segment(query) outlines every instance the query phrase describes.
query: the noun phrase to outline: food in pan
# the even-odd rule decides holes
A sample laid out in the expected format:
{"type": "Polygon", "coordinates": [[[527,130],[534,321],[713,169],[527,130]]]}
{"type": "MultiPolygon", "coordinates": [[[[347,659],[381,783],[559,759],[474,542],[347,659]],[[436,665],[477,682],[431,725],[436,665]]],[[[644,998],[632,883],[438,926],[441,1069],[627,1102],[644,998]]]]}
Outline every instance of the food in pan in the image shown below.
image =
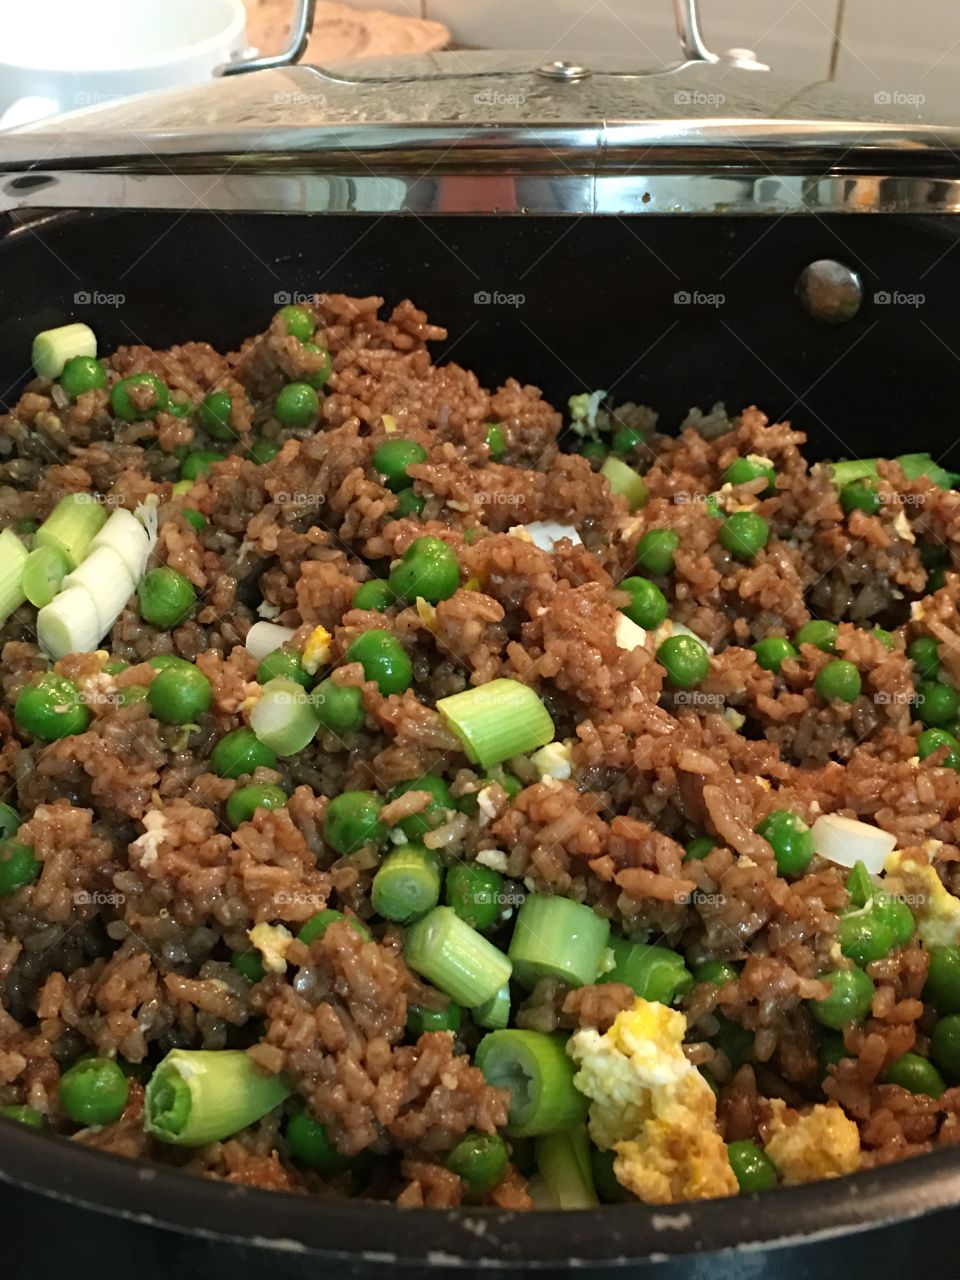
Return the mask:
{"type": "Polygon", "coordinates": [[[132,345],[98,358],[93,332],[75,324],[37,338],[34,379],[0,423],[0,612],[4,615],[0,883],[0,1104],[6,1117],[90,1146],[252,1186],[430,1205],[569,1206],[721,1197],[842,1175],[952,1142],[960,1131],[960,646],[957,479],[927,455],[811,463],[802,433],[751,408],[730,419],[720,406],[662,432],[652,411],[578,391],[565,416],[513,379],[492,393],[456,364],[433,365],[427,345],[446,336],[408,301],[380,319],[381,300],[327,295],[279,310],[266,330],[227,356],[200,342],[161,351],[132,345]]]}

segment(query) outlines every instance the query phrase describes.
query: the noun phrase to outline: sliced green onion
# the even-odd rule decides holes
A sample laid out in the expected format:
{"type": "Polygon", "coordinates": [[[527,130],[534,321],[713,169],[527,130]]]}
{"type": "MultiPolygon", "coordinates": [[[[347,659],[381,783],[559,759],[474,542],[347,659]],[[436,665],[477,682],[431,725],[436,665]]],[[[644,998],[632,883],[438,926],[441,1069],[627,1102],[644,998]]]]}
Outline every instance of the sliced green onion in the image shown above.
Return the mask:
{"type": "Polygon", "coordinates": [[[667,948],[653,944],[633,943],[617,937],[611,937],[608,942],[615,959],[615,966],[606,972],[600,981],[624,983],[645,999],[669,1004],[693,988],[694,982],[693,976],[686,967],[683,956],[667,948]]]}
{"type": "Polygon", "coordinates": [[[929,452],[925,453],[910,453],[898,456],[893,460],[898,463],[904,473],[906,479],[913,480],[923,476],[942,489],[949,490],[954,487],[957,479],[956,473],[950,472],[934,461],[929,452]]]}
{"type": "Polygon", "coordinates": [[[518,681],[502,678],[439,700],[437,706],[447,723],[460,739],[468,759],[486,768],[535,749],[553,740],[555,734],[553,721],[542,701],[532,689],[518,681]]]}
{"type": "Polygon", "coordinates": [[[643,477],[635,470],[619,459],[611,455],[607,457],[600,468],[600,474],[606,478],[613,494],[625,496],[629,509],[632,513],[645,504],[647,497],[647,486],[643,477]]]}
{"type": "Polygon", "coordinates": [[[85,587],[78,585],[62,591],[47,605],[40,610],[37,616],[37,638],[42,649],[57,660],[70,653],[95,652],[102,637],[100,616],[95,599],[85,587]]]}
{"type": "Polygon", "coordinates": [[[438,904],[441,878],[439,857],[435,852],[413,843],[398,848],[386,857],[373,878],[371,889],[371,899],[375,912],[386,919],[406,923],[418,918],[438,904]]]}
{"type": "Polygon", "coordinates": [[[75,568],[86,554],[94,537],[105,523],[107,518],[103,506],[89,493],[74,493],[65,496],[56,505],[50,515],[39,527],[34,535],[34,546],[54,545],[63,551],[69,560],[71,568],[75,568]]]}
{"type": "Polygon", "coordinates": [[[529,894],[519,909],[508,953],[513,967],[513,976],[525,989],[532,989],[540,978],[553,977],[575,987],[594,983],[598,975],[602,953],[607,945],[610,930],[609,921],[596,914],[592,908],[563,897],[529,894]]]}
{"type": "Polygon", "coordinates": [[[63,580],[71,567],[65,552],[55,545],[49,544],[37,548],[28,555],[23,567],[22,582],[23,590],[29,602],[39,608],[49,603],[59,591],[63,580]]]}
{"type": "Polygon", "coordinates": [[[259,740],[281,757],[291,756],[303,749],[314,737],[320,722],[309,696],[302,686],[295,681],[284,677],[277,677],[265,683],[260,697],[250,713],[250,726],[259,740]]]}
{"type": "Polygon", "coordinates": [[[97,342],[95,334],[87,324],[77,322],[40,332],[34,339],[32,346],[32,364],[38,376],[55,379],[61,375],[67,360],[77,356],[97,357],[97,342]]]}
{"type": "Polygon", "coordinates": [[[465,1007],[474,1008],[493,998],[510,978],[511,964],[508,958],[490,942],[465,922],[449,907],[439,906],[407,930],[404,951],[408,965],[440,990],[465,1007]]]}
{"type": "Polygon", "coordinates": [[[854,481],[877,475],[877,458],[864,460],[856,459],[830,463],[833,484],[839,489],[854,481]]]}
{"type": "Polygon", "coordinates": [[[258,662],[287,643],[295,634],[294,630],[268,621],[258,621],[251,626],[245,637],[244,646],[258,662]]]}
{"type": "Polygon", "coordinates": [[[541,1139],[537,1146],[537,1162],[539,1171],[552,1198],[561,1210],[598,1208],[599,1202],[593,1180],[590,1153],[590,1145],[585,1126],[579,1125],[571,1129],[550,1134],[541,1139]]]}
{"type": "Polygon", "coordinates": [[[181,496],[189,493],[194,486],[195,481],[188,479],[182,479],[175,482],[172,486],[172,496],[181,496]]]}
{"type": "Polygon", "coordinates": [[[584,1122],[589,1101],[572,1084],[576,1067],[565,1051],[566,1039],[561,1035],[549,1035],[529,1030],[507,1029],[492,1031],[481,1040],[475,1054],[475,1062],[490,1085],[508,1088],[511,1094],[507,1131],[513,1137],[538,1136],[564,1130],[584,1122]]]}
{"type": "Polygon", "coordinates": [[[511,1000],[509,983],[505,983],[495,995],[471,1011],[473,1019],[478,1025],[492,1030],[505,1028],[508,1024],[511,1010],[511,1000]]]}
{"type": "Polygon", "coordinates": [[[106,635],[136,591],[136,584],[123,559],[111,546],[104,545],[92,550],[77,567],[63,578],[62,587],[65,592],[76,587],[84,587],[95,601],[99,622],[99,639],[106,635]]]}
{"type": "Polygon", "coordinates": [[[175,1049],[168,1053],[154,1071],[146,1087],[144,1110],[145,1130],[161,1141],[183,1146],[194,1147],[225,1139],[258,1120],[289,1097],[293,1090],[282,1077],[264,1072],[244,1050],[197,1050],[175,1049]]]}
{"type": "Polygon", "coordinates": [[[24,569],[29,556],[28,551],[12,529],[6,528],[0,532],[0,623],[4,622],[26,599],[22,581],[24,569]]]}
{"type": "Polygon", "coordinates": [[[135,587],[143,576],[156,538],[148,532],[140,520],[125,508],[117,508],[90,542],[90,554],[107,547],[117,554],[127,568],[135,587]]]}

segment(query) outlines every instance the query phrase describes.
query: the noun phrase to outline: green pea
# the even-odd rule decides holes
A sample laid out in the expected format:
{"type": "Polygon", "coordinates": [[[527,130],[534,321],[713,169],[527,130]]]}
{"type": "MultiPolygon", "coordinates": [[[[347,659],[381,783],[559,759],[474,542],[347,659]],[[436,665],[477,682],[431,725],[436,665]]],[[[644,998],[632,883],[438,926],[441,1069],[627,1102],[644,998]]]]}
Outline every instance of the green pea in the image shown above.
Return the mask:
{"type": "Polygon", "coordinates": [[[350,1160],[341,1154],[330,1140],[323,1125],[310,1116],[306,1110],[298,1110],[288,1118],[284,1134],[293,1158],[317,1172],[328,1175],[342,1171],[348,1167],[350,1160]]]}
{"type": "Polygon", "coordinates": [[[907,655],[913,662],[921,678],[925,680],[935,680],[940,667],[938,642],[930,635],[921,635],[913,639],[907,647],[907,655]]]}
{"type": "Polygon", "coordinates": [[[960,1079],[960,1014],[950,1014],[939,1019],[932,1032],[930,1043],[931,1056],[936,1064],[953,1084],[960,1079]]]}
{"type": "Polygon", "coordinates": [[[0,843],[0,897],[6,896],[31,883],[40,875],[41,864],[35,857],[33,847],[19,843],[15,838],[9,838],[0,843]]]}
{"type": "Polygon", "coordinates": [[[5,803],[0,803],[0,843],[17,834],[21,823],[20,815],[14,807],[5,803]]]}
{"type": "Polygon", "coordinates": [[[213,450],[198,450],[188,452],[182,460],[180,472],[183,479],[195,481],[204,475],[209,474],[213,463],[224,460],[224,454],[213,450]]]}
{"type": "Polygon", "coordinates": [[[739,485],[747,483],[762,476],[767,476],[768,484],[759,496],[766,496],[775,490],[776,471],[774,467],[768,460],[753,456],[737,458],[725,471],[722,478],[723,484],[739,485]]]}
{"type": "Polygon", "coordinates": [[[950,945],[930,948],[928,973],[923,991],[923,999],[934,1006],[939,1015],[960,1013],[960,946],[950,945]]]}
{"type": "Polygon", "coordinates": [[[718,844],[714,837],[706,835],[693,838],[685,847],[685,859],[696,860],[703,860],[718,844]]]}
{"type": "Polygon", "coordinates": [[[829,1068],[836,1065],[843,1059],[849,1056],[845,1047],[843,1037],[839,1032],[825,1031],[817,1053],[819,1071],[821,1080],[825,1080],[831,1074],[829,1068]]]}
{"type": "Polygon", "coordinates": [[[64,1110],[73,1122],[86,1126],[111,1124],[120,1118],[127,1103],[129,1092],[128,1082],[119,1065],[114,1060],[98,1057],[87,1057],[79,1060],[62,1075],[59,1084],[59,1098],[64,1110]]]}
{"type": "Polygon", "coordinates": [[[873,903],[874,916],[892,931],[895,946],[905,946],[911,939],[915,930],[915,922],[912,912],[906,904],[878,889],[874,894],[873,903]]]}
{"type": "Polygon", "coordinates": [[[198,412],[201,424],[210,436],[218,440],[229,441],[238,438],[238,433],[231,425],[233,405],[231,396],[224,390],[218,390],[210,393],[201,401],[198,412]]]}
{"type": "Polygon", "coordinates": [[[498,423],[489,423],[487,427],[486,442],[490,458],[495,461],[503,457],[507,450],[507,441],[506,434],[502,425],[498,423]]]}
{"type": "Polygon", "coordinates": [[[960,742],[955,735],[944,729],[936,728],[930,728],[921,732],[917,739],[917,748],[918,756],[922,760],[944,747],[948,748],[946,756],[939,763],[940,767],[948,767],[960,771],[960,742]]]}
{"type": "Polygon", "coordinates": [[[341,854],[346,854],[366,844],[379,844],[387,837],[387,830],[379,817],[383,802],[375,793],[368,791],[346,791],[329,801],[324,818],[324,840],[332,849],[341,854]]]}
{"type": "Polygon", "coordinates": [[[30,1105],[14,1105],[0,1107],[0,1115],[7,1118],[39,1131],[44,1129],[45,1123],[43,1115],[30,1105]]]}
{"type": "Polygon", "coordinates": [[[117,697],[119,705],[123,707],[131,706],[144,701],[148,701],[148,687],[141,685],[129,685],[118,691],[117,697]]]}
{"type": "Polygon", "coordinates": [[[160,654],[148,659],[148,664],[156,670],[161,671],[173,668],[184,668],[194,666],[189,661],[173,654],[160,654]]]}
{"type": "Polygon", "coordinates": [[[608,450],[602,441],[588,439],[581,445],[580,454],[590,462],[594,471],[599,470],[608,455],[608,450]]]}
{"type": "Polygon", "coordinates": [[[253,731],[246,726],[227,733],[214,747],[210,759],[210,766],[213,772],[222,777],[236,779],[245,774],[252,774],[257,767],[272,769],[276,766],[277,758],[274,752],[258,740],[253,731]]]}
{"type": "Polygon", "coordinates": [[[634,944],[611,934],[609,942],[615,963],[613,968],[606,971],[599,981],[624,983],[632,988],[637,995],[647,1000],[670,1004],[693,989],[694,980],[680,953],[656,944],[634,944]]]}
{"type": "Polygon", "coordinates": [[[161,379],[151,372],[130,375],[120,380],[112,388],[110,398],[111,409],[115,417],[130,422],[155,417],[157,413],[167,410],[170,403],[169,390],[161,379]],[[146,409],[139,409],[130,396],[131,389],[146,387],[152,391],[151,403],[146,409]]]}
{"type": "Polygon", "coordinates": [[[251,983],[256,984],[264,979],[265,971],[261,956],[256,950],[250,950],[246,952],[236,952],[232,954],[230,962],[232,966],[236,970],[251,983]]]}
{"type": "Polygon", "coordinates": [[[926,593],[932,594],[942,589],[945,585],[945,570],[939,567],[929,572],[926,585],[926,593]]]}
{"type": "Polygon", "coordinates": [[[284,386],[275,400],[274,411],[277,420],[284,426],[292,428],[302,428],[316,421],[319,415],[319,401],[316,390],[306,382],[293,382],[284,386]]]}
{"type": "Polygon", "coordinates": [[[637,448],[645,443],[645,434],[634,427],[621,427],[613,435],[611,442],[612,451],[616,454],[623,456],[631,454],[637,448]]]}
{"type": "Polygon", "coordinates": [[[917,550],[922,566],[929,570],[945,565],[949,559],[949,549],[942,543],[934,543],[921,539],[917,545],[917,550]]]}
{"type": "Polygon", "coordinates": [[[840,917],[837,936],[842,954],[846,956],[862,967],[889,954],[895,945],[894,932],[869,906],[856,911],[845,913],[840,917]]]}
{"type": "Polygon", "coordinates": [[[420,537],[411,544],[401,559],[390,571],[389,586],[396,596],[411,603],[420,597],[434,604],[453,595],[459,587],[460,577],[460,567],[456,552],[444,541],[435,537],[420,537]]]}
{"type": "Polygon", "coordinates": [[[746,511],[737,511],[726,517],[720,527],[718,534],[718,540],[723,547],[736,557],[745,561],[753,560],[758,552],[766,546],[769,536],[769,527],[767,521],[761,516],[755,513],[746,511]]]}
{"type": "Polygon", "coordinates": [[[769,636],[761,639],[752,648],[759,666],[764,669],[779,674],[783,662],[788,659],[792,660],[798,658],[798,650],[783,636],[769,636]]]}
{"type": "Polygon", "coordinates": [[[789,810],[773,810],[755,829],[773,848],[778,870],[784,877],[803,874],[814,854],[812,831],[805,822],[789,810]]]}
{"type": "Polygon", "coordinates": [[[509,801],[513,801],[523,788],[523,784],[513,775],[504,771],[500,766],[493,771],[479,775],[482,784],[478,791],[464,793],[457,798],[456,806],[459,811],[471,816],[476,816],[479,808],[478,797],[480,790],[489,783],[496,782],[506,793],[509,801]]]}
{"type": "Polygon", "coordinates": [[[798,647],[805,643],[813,645],[825,653],[836,653],[836,643],[838,631],[838,624],[820,619],[812,619],[802,626],[794,638],[794,643],[798,647]]]}
{"type": "Polygon", "coordinates": [[[851,704],[860,696],[862,685],[860,674],[855,664],[845,660],[837,659],[825,664],[817,674],[814,684],[817,694],[825,701],[843,701],[851,704]]]}
{"type": "Polygon", "coordinates": [[[655,630],[666,618],[668,608],[666,598],[658,586],[648,579],[634,576],[625,579],[619,584],[619,588],[629,593],[631,598],[630,604],[621,611],[632,621],[647,630],[655,630]]]}
{"type": "Polygon", "coordinates": [[[48,671],[22,689],[14,705],[14,718],[18,728],[34,737],[47,742],[85,732],[89,724],[90,712],[83,702],[76,686],[70,680],[48,671]]]}
{"type": "Polygon", "coordinates": [[[325,357],[324,362],[318,369],[302,376],[302,381],[317,391],[325,386],[332,373],[332,358],[329,351],[312,342],[305,342],[303,346],[305,351],[313,355],[321,354],[325,357]]]}
{"type": "Polygon", "coordinates": [[[489,928],[499,920],[501,912],[500,900],[503,892],[503,878],[500,873],[479,863],[464,864],[460,862],[448,870],[445,882],[445,901],[460,918],[477,930],[489,928]]]}
{"type": "Polygon", "coordinates": [[[916,1053],[907,1052],[890,1064],[881,1077],[882,1083],[898,1085],[914,1094],[923,1094],[938,1099],[946,1088],[943,1078],[932,1063],[916,1053]]]}
{"type": "Polygon", "coordinates": [[[328,678],[318,684],[310,696],[321,725],[326,729],[338,735],[356,732],[362,728],[365,722],[365,711],[361,689],[351,686],[339,685],[332,678],[328,678]]]}
{"type": "Polygon", "coordinates": [[[185,507],[181,513],[183,517],[198,534],[207,526],[208,522],[205,516],[193,508],[185,507]]]}
{"type": "Polygon", "coordinates": [[[197,598],[193,584],[182,574],[168,565],[151,570],[144,576],[138,589],[139,610],[143,620],[166,631],[180,625],[195,605],[197,598]]]}
{"type": "Polygon", "coordinates": [[[872,628],[870,633],[889,651],[892,651],[894,647],[894,639],[892,633],[888,630],[877,625],[872,628]]]}
{"type": "Polygon", "coordinates": [[[750,1031],[734,1021],[719,1010],[714,1010],[713,1015],[718,1024],[718,1031],[711,1039],[711,1043],[725,1055],[735,1072],[750,1058],[753,1049],[754,1037],[750,1031]]]}
{"type": "Polygon", "coordinates": [[[104,388],[107,383],[107,375],[103,364],[93,356],[72,356],[65,363],[59,381],[64,392],[72,402],[77,400],[79,396],[90,390],[104,388]]]}
{"type": "Polygon", "coordinates": [[[293,650],[280,648],[262,658],[257,671],[257,682],[262,685],[272,679],[280,677],[293,680],[305,688],[309,688],[312,682],[310,675],[303,668],[300,654],[293,650]]]}
{"type": "Polygon", "coordinates": [[[406,1030],[409,1037],[415,1040],[424,1033],[439,1032],[450,1032],[455,1034],[460,1030],[462,1019],[462,1008],[451,1000],[443,1009],[432,1009],[416,1004],[408,1004],[407,1013],[406,1030]]]}
{"type": "Polygon", "coordinates": [[[398,825],[410,841],[421,841],[425,835],[446,821],[454,806],[447,783],[436,774],[425,774],[416,779],[403,781],[395,786],[388,795],[391,800],[413,791],[430,792],[431,798],[424,809],[401,820],[398,825]]]}
{"type": "Polygon", "coordinates": [[[356,933],[365,941],[371,941],[371,934],[364,924],[355,916],[345,916],[342,912],[329,908],[325,908],[310,916],[297,933],[298,940],[308,945],[324,935],[331,924],[345,920],[352,930],[356,933]]]}
{"type": "Polygon", "coordinates": [[[237,789],[228,797],[225,808],[227,820],[233,830],[243,823],[252,821],[257,810],[262,809],[270,811],[285,808],[288,798],[282,787],[271,784],[250,784],[237,789]]]}
{"type": "Polygon", "coordinates": [[[390,439],[382,444],[375,450],[372,460],[374,469],[383,476],[385,485],[395,493],[412,485],[414,479],[407,474],[407,466],[424,462],[427,456],[426,452],[420,444],[413,440],[405,439],[390,439]]]}
{"type": "Polygon", "coordinates": [[[401,693],[411,685],[413,675],[412,664],[409,657],[400,642],[390,633],[384,630],[374,629],[362,634],[351,643],[345,655],[347,662],[361,662],[365,679],[374,681],[382,694],[401,693]]]}
{"type": "Polygon", "coordinates": [[[867,479],[853,481],[845,486],[840,492],[840,503],[845,514],[849,516],[855,509],[870,515],[874,515],[879,511],[881,500],[874,481],[867,479]]]}
{"type": "Polygon", "coordinates": [[[960,697],[953,686],[936,681],[921,681],[917,691],[917,717],[927,727],[942,727],[950,724],[955,720],[960,709],[960,697]]]}
{"type": "Polygon", "coordinates": [[[696,967],[693,971],[694,980],[699,983],[708,982],[720,987],[738,980],[738,970],[730,963],[719,961],[707,961],[696,967]]]}
{"type": "Polygon", "coordinates": [[[727,1144],[727,1155],[741,1191],[747,1193],[766,1190],[777,1185],[777,1170],[767,1155],[754,1143],[748,1140],[736,1140],[727,1144]]]}
{"type": "Polygon", "coordinates": [[[157,675],[149,687],[148,700],[153,716],[163,723],[177,725],[194,724],[209,709],[212,698],[212,689],[209,679],[196,667],[188,664],[184,667],[168,667],[157,675]]]}
{"type": "Polygon", "coordinates": [[[675,552],[679,544],[679,537],[673,530],[665,528],[654,528],[645,533],[638,542],[635,553],[638,566],[657,577],[663,577],[673,570],[675,552]]]}
{"type": "Polygon", "coordinates": [[[873,982],[860,967],[843,970],[836,970],[820,975],[821,980],[827,983],[830,989],[829,994],[822,999],[809,1001],[811,1015],[822,1025],[839,1031],[851,1022],[860,1022],[868,1013],[872,1003],[874,989],[873,982]]]}
{"type": "Polygon", "coordinates": [[[509,1154],[505,1141],[498,1133],[488,1134],[469,1130],[446,1156],[446,1167],[462,1179],[472,1197],[481,1198],[497,1186],[506,1172],[509,1161],[509,1154]]]}
{"type": "Polygon", "coordinates": [[[249,451],[250,460],[259,465],[265,465],[274,459],[280,452],[283,446],[279,441],[261,438],[254,441],[249,451]]]}
{"type": "Polygon", "coordinates": [[[394,519],[409,518],[416,518],[420,516],[426,504],[425,499],[411,488],[403,490],[399,495],[394,513],[394,519]]]}
{"type": "Polygon", "coordinates": [[[705,647],[696,637],[684,634],[669,637],[662,642],[656,652],[656,660],[664,668],[669,682],[673,687],[681,689],[691,689],[700,684],[709,672],[709,656],[705,647]]]}
{"type": "Polygon", "coordinates": [[[281,308],[277,314],[280,319],[287,334],[303,342],[309,340],[315,331],[316,325],[314,318],[305,308],[297,305],[286,305],[281,308]]]}
{"type": "Polygon", "coordinates": [[[372,579],[361,584],[354,594],[351,604],[352,608],[381,612],[385,612],[396,600],[388,583],[380,579],[372,579]]]}

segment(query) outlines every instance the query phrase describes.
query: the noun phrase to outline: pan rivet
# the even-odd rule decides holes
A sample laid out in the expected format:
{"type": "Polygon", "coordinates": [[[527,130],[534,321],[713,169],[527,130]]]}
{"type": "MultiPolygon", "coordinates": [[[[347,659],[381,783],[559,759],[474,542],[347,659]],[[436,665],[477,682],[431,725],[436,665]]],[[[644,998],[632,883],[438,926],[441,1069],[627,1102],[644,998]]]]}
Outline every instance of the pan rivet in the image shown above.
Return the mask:
{"type": "Polygon", "coordinates": [[[824,323],[833,324],[844,323],[854,318],[860,309],[863,294],[861,278],[857,272],[836,260],[822,259],[810,263],[801,273],[796,284],[796,293],[807,312],[814,318],[824,323]]]}
{"type": "Polygon", "coordinates": [[[542,76],[553,79],[565,81],[577,81],[588,77],[592,74],[589,69],[580,65],[560,60],[556,60],[541,66],[537,69],[537,73],[542,76]]]}

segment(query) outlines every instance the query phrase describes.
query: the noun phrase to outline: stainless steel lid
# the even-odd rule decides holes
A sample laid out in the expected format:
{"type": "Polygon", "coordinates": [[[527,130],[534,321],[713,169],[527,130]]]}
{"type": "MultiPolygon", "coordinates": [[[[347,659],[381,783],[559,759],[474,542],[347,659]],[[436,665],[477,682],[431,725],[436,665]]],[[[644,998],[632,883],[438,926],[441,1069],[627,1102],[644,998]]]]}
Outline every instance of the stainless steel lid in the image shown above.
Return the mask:
{"type": "Polygon", "coordinates": [[[528,53],[452,52],[413,59],[361,61],[326,67],[273,66],[183,89],[102,105],[0,135],[0,208],[103,207],[398,213],[729,213],[954,211],[960,207],[960,130],[945,107],[877,94],[868,101],[850,98],[831,83],[793,84],[744,56],[718,58],[706,49],[698,28],[696,0],[675,0],[683,59],[671,66],[644,70],[615,55],[563,55],[545,64],[528,53]]]}

